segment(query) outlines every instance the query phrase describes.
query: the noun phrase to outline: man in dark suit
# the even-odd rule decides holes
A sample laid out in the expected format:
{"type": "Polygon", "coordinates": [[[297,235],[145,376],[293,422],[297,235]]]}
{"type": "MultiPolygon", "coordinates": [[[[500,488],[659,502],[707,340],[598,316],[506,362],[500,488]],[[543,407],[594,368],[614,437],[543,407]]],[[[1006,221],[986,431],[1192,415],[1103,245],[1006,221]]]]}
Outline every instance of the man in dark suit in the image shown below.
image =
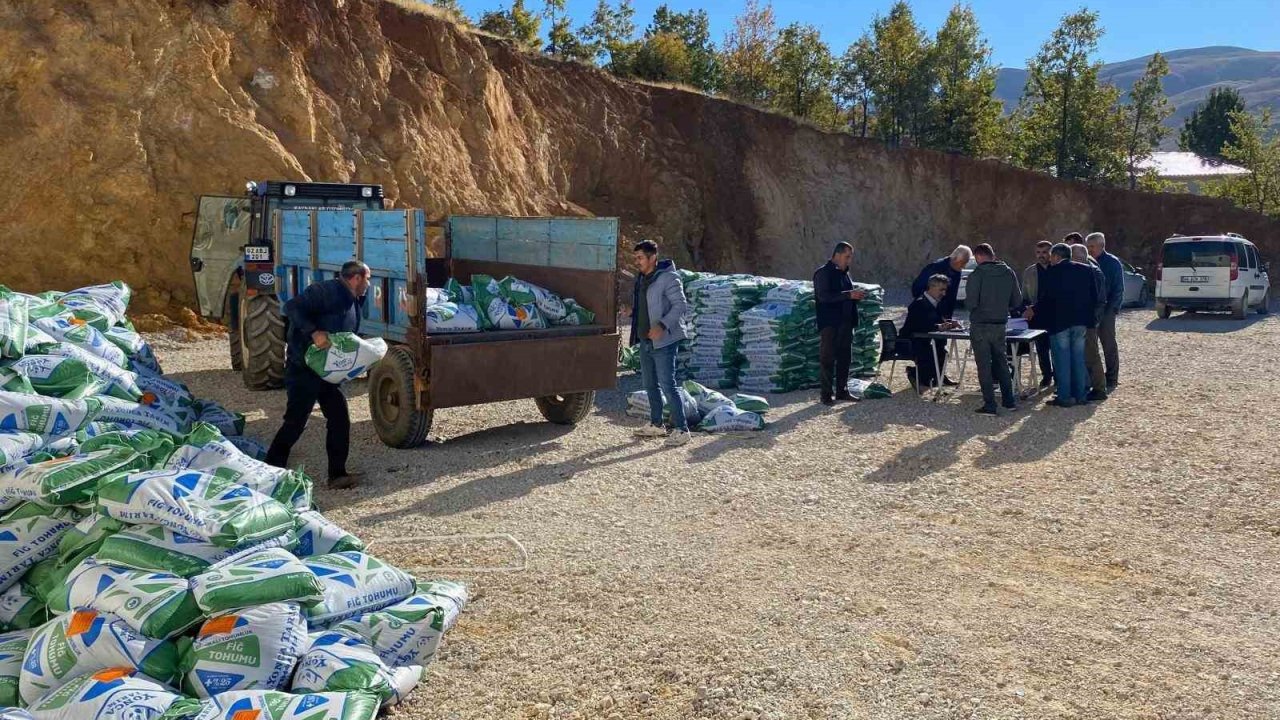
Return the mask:
{"type": "Polygon", "coordinates": [[[957,296],[963,271],[974,255],[967,245],[960,245],[955,248],[949,256],[937,259],[924,267],[913,283],[911,291],[913,298],[919,298],[926,293],[928,284],[935,275],[941,274],[947,277],[950,283],[946,293],[939,303],[940,311],[944,319],[952,319],[957,300],[957,296]]]}
{"type": "Polygon", "coordinates": [[[816,270],[813,279],[817,320],[820,342],[820,398],[822,403],[829,406],[836,400],[849,401],[854,399],[847,390],[851,362],[853,329],[857,322],[857,302],[866,295],[863,291],[854,289],[849,273],[854,250],[848,242],[838,242],[828,262],[816,270]]]}
{"type": "Polygon", "coordinates": [[[1051,265],[1042,282],[1035,305],[1030,308],[1031,317],[1040,319],[1050,336],[1057,391],[1057,397],[1051,404],[1061,407],[1087,403],[1088,379],[1085,358],[1085,340],[1088,327],[1096,325],[1097,290],[1092,267],[1071,261],[1071,248],[1062,242],[1051,248],[1051,265]]]}
{"type": "Polygon", "coordinates": [[[911,340],[914,357],[916,386],[921,390],[936,385],[940,370],[945,364],[947,353],[945,340],[931,340],[924,335],[931,332],[954,328],[959,324],[944,317],[941,311],[941,304],[950,288],[950,280],[946,275],[937,274],[927,280],[924,292],[909,305],[906,318],[900,332],[902,338],[911,340]],[[935,365],[934,347],[937,351],[937,365],[935,365]]]}

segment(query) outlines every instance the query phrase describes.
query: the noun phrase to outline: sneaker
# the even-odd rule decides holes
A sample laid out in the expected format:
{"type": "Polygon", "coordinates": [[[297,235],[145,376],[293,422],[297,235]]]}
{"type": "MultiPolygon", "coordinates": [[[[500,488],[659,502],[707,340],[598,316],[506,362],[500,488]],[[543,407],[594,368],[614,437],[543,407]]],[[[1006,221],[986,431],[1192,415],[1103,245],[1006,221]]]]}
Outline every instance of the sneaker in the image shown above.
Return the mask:
{"type": "Polygon", "coordinates": [[[351,489],[362,483],[364,479],[364,473],[343,473],[343,474],[335,476],[329,478],[327,486],[331,489],[351,489]]]}
{"type": "Polygon", "coordinates": [[[633,433],[635,437],[642,438],[657,438],[666,437],[668,433],[666,429],[660,426],[654,425],[648,425],[637,428],[633,433]]]}
{"type": "Polygon", "coordinates": [[[1108,394],[1109,394],[1115,391],[1118,385],[1118,381],[1108,381],[1106,384],[1106,390],[1108,394]]]}
{"type": "Polygon", "coordinates": [[[687,430],[674,430],[667,438],[665,442],[666,446],[675,447],[682,446],[688,443],[691,439],[691,433],[687,430]]]}
{"type": "Polygon", "coordinates": [[[1042,378],[1039,384],[1040,388],[1047,388],[1053,385],[1054,381],[1051,376],[1047,376],[1042,378]]]}
{"type": "Polygon", "coordinates": [[[989,415],[994,416],[999,414],[995,406],[987,406],[983,405],[974,411],[978,414],[989,415]]]}

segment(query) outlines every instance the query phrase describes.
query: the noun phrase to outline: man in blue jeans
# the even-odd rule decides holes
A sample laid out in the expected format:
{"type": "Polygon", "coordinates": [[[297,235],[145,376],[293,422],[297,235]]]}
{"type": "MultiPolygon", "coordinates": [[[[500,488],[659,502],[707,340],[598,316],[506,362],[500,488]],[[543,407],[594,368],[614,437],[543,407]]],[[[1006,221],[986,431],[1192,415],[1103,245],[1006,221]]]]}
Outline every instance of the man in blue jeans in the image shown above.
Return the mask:
{"type": "Polygon", "coordinates": [[[667,437],[667,444],[673,446],[686,445],[690,437],[683,406],[675,384],[676,355],[679,342],[685,338],[684,317],[687,312],[687,302],[673,261],[669,259],[659,260],[657,243],[645,240],[634,245],[634,258],[638,271],[633,292],[630,345],[640,345],[640,367],[650,406],[650,424],[636,430],[636,436],[648,438],[667,437]],[[664,396],[671,409],[672,433],[668,436],[662,421],[664,396]]]}
{"type": "Polygon", "coordinates": [[[1063,408],[1087,403],[1088,381],[1085,358],[1085,338],[1088,327],[1096,325],[1095,307],[1098,295],[1091,267],[1071,261],[1071,248],[1063,242],[1051,247],[1049,267],[1038,290],[1037,302],[1030,309],[1030,315],[1049,331],[1057,395],[1052,404],[1063,408]]]}

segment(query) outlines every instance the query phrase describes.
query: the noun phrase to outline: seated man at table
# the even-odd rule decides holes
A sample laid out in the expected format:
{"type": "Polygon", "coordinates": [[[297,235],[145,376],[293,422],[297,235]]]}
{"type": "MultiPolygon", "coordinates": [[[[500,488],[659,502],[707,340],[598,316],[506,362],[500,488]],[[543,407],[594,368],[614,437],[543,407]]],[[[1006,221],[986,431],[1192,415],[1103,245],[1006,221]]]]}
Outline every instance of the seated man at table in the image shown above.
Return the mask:
{"type": "Polygon", "coordinates": [[[940,368],[945,366],[947,352],[945,340],[936,339],[931,342],[926,336],[930,332],[952,329],[959,326],[954,321],[944,318],[939,306],[949,289],[950,280],[946,275],[936,274],[929,279],[924,293],[909,305],[906,318],[900,332],[902,338],[911,340],[915,367],[908,369],[909,380],[914,375],[913,380],[919,390],[937,385],[940,368]],[[937,352],[937,366],[934,354],[935,347],[937,352]]]}

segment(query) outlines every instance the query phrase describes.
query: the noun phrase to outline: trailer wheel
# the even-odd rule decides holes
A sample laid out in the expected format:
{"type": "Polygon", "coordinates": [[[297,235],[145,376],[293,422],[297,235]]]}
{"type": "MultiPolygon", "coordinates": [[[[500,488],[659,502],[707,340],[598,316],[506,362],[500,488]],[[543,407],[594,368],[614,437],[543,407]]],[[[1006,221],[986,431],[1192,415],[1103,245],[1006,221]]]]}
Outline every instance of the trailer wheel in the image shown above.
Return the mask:
{"type": "Polygon", "coordinates": [[[549,422],[564,425],[574,425],[586,419],[594,403],[595,391],[541,397],[534,399],[541,413],[549,422]]]}
{"type": "Polygon", "coordinates": [[[425,441],[433,420],[432,409],[419,410],[414,407],[415,390],[414,385],[415,366],[411,353],[404,347],[396,346],[389,349],[385,357],[372,368],[369,381],[369,400],[372,424],[383,443],[393,448],[406,449],[419,446],[425,441]]]}
{"type": "Polygon", "coordinates": [[[229,291],[224,302],[223,322],[228,328],[229,352],[231,368],[234,371],[243,371],[243,355],[240,326],[240,318],[239,295],[229,291]]]}
{"type": "Polygon", "coordinates": [[[283,387],[286,340],[285,320],[280,313],[278,297],[266,295],[241,295],[240,342],[242,349],[242,380],[248,389],[263,390],[283,387]]]}

